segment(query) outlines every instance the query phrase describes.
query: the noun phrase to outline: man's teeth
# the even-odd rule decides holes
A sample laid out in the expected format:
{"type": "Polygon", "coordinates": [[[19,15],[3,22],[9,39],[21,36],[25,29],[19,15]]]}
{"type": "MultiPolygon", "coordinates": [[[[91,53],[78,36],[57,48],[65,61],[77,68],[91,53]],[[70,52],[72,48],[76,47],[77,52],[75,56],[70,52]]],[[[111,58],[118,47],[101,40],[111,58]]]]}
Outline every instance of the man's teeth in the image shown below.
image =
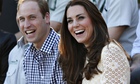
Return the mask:
{"type": "Polygon", "coordinates": [[[74,32],[77,34],[78,33],[84,32],[84,30],[79,30],[74,32]]]}
{"type": "Polygon", "coordinates": [[[26,31],[27,34],[29,34],[35,31],[32,31],[34,30],[30,31],[26,31]]]}

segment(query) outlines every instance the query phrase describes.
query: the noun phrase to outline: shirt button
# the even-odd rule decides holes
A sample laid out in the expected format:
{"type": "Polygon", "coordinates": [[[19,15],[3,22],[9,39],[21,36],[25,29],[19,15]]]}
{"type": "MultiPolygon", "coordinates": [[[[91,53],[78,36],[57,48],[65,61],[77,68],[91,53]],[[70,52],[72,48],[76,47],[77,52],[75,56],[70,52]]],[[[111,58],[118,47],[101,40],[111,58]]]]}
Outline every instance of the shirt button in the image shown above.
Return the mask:
{"type": "Polygon", "coordinates": [[[41,76],[42,79],[44,79],[44,76],[41,76]]]}

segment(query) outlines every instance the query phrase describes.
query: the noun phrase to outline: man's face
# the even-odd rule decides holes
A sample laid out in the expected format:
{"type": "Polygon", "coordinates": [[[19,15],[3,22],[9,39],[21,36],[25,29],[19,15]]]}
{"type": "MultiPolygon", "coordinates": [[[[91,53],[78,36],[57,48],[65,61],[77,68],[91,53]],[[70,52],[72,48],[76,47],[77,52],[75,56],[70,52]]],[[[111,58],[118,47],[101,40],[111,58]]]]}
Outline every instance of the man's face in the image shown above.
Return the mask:
{"type": "Polygon", "coordinates": [[[43,43],[48,35],[50,30],[49,25],[50,20],[49,13],[46,13],[45,17],[43,19],[42,13],[41,15],[40,9],[37,3],[38,2],[32,1],[26,1],[21,4],[17,13],[17,19],[19,27],[19,28],[22,33],[26,38],[28,42],[31,42],[35,44],[35,46],[40,47],[43,43]]]}

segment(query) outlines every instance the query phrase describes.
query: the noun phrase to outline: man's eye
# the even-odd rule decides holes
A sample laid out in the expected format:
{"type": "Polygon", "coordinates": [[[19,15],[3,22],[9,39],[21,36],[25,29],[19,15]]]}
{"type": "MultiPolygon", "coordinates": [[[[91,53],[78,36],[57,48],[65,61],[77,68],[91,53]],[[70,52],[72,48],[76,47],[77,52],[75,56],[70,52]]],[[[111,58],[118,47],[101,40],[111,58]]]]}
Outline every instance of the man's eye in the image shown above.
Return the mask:
{"type": "Polygon", "coordinates": [[[20,18],[19,20],[20,22],[24,21],[24,18],[20,18]]]}

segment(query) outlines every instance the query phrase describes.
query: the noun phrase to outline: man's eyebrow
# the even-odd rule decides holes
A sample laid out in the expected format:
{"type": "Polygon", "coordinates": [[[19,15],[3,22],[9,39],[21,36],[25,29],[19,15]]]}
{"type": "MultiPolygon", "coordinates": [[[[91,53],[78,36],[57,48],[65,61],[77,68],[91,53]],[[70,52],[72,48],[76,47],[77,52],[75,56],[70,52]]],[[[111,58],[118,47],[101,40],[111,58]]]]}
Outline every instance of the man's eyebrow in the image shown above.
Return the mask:
{"type": "Polygon", "coordinates": [[[19,16],[19,17],[16,18],[18,19],[25,18],[23,16],[19,16]]]}

